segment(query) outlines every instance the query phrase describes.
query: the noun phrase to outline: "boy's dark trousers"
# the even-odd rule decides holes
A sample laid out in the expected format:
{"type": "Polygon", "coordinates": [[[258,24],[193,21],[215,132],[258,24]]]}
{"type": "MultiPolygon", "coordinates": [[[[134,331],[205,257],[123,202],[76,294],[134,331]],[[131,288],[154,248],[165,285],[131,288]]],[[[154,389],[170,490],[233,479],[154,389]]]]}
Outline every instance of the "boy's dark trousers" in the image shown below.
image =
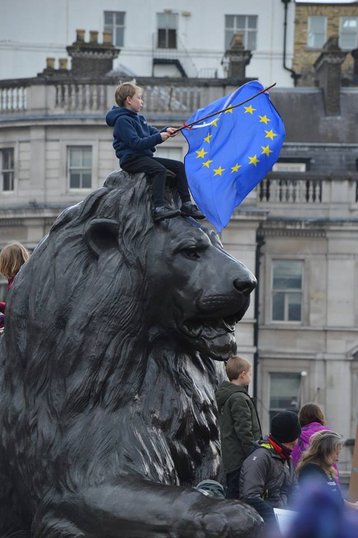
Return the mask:
{"type": "Polygon", "coordinates": [[[127,160],[121,167],[125,172],[133,173],[144,172],[150,177],[152,184],[153,207],[160,207],[165,205],[164,201],[167,169],[176,174],[176,187],[182,203],[189,202],[191,200],[185,172],[184,165],[181,161],[171,159],[152,157],[140,155],[135,155],[127,160]]]}
{"type": "Polygon", "coordinates": [[[226,475],[226,486],[227,484],[226,497],[228,499],[239,499],[239,483],[241,467],[240,468],[227,474],[226,475]]]}

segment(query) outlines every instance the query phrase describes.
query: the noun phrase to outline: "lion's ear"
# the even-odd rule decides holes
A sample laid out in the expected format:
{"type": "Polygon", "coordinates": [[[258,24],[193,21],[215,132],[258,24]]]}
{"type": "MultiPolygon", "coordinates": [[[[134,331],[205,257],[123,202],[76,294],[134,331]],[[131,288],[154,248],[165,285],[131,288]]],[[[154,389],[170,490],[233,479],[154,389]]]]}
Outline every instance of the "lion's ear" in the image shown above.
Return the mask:
{"type": "Polygon", "coordinates": [[[119,225],[115,220],[102,218],[100,219],[93,219],[87,224],[84,235],[84,238],[91,251],[99,258],[100,254],[113,248],[118,248],[118,233],[119,225]]]}

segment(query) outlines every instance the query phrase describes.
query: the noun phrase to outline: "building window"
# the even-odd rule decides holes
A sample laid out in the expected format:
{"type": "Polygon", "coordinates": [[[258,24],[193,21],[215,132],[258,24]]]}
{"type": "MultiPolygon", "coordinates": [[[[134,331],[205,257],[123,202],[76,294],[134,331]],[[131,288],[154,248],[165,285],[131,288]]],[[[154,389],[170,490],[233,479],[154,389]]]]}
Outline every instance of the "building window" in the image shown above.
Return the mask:
{"type": "Polygon", "coordinates": [[[68,147],[68,166],[69,188],[72,189],[90,189],[92,185],[92,148],[88,146],[74,146],[72,147],[68,147]]]}
{"type": "Polygon", "coordinates": [[[301,321],[302,317],[302,292],[303,270],[303,262],[291,260],[274,260],[272,266],[272,321],[295,322],[301,321]]]}
{"type": "Polygon", "coordinates": [[[246,49],[251,51],[256,50],[257,30],[257,21],[258,17],[255,15],[225,15],[225,50],[228,50],[230,46],[230,43],[234,34],[239,33],[242,35],[242,41],[245,48],[246,49]]]}
{"type": "Polygon", "coordinates": [[[349,50],[354,49],[358,47],[358,17],[340,17],[340,24],[339,45],[342,49],[349,50]]]}
{"type": "Polygon", "coordinates": [[[308,19],[308,37],[307,46],[310,48],[321,49],[326,41],[327,17],[323,16],[309,16],[308,19]]]}
{"type": "Polygon", "coordinates": [[[14,191],[14,179],[15,175],[14,170],[14,148],[4,148],[0,150],[0,160],[1,182],[1,187],[2,191],[14,191]]]}
{"type": "Polygon", "coordinates": [[[125,12],[109,11],[104,11],[104,31],[112,33],[112,41],[115,46],[123,47],[124,45],[125,18],[125,12]]]}
{"type": "Polygon", "coordinates": [[[302,390],[301,383],[302,377],[300,373],[270,373],[270,425],[273,416],[280,411],[289,411],[298,412],[301,405],[301,394],[302,390]]]}
{"type": "Polygon", "coordinates": [[[177,49],[177,14],[168,12],[163,13],[157,13],[157,48],[170,49],[177,49]]]}

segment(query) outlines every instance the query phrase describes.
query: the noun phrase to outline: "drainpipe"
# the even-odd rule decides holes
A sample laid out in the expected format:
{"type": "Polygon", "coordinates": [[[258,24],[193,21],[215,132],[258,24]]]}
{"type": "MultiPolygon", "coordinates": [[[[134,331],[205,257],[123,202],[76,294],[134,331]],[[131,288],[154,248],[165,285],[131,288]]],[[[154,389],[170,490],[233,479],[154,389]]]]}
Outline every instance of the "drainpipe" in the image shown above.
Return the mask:
{"type": "Polygon", "coordinates": [[[283,2],[284,6],[284,26],[283,47],[283,68],[287,71],[289,71],[294,81],[294,86],[297,86],[297,82],[298,80],[301,76],[301,74],[297,73],[286,65],[287,42],[287,22],[288,8],[288,4],[292,1],[290,0],[280,0],[283,2]]]}
{"type": "Polygon", "coordinates": [[[255,275],[257,279],[257,286],[255,290],[254,313],[254,317],[255,321],[253,335],[253,342],[255,350],[253,358],[253,398],[257,401],[258,387],[258,375],[259,353],[258,345],[259,333],[259,295],[260,273],[260,269],[261,249],[264,244],[264,238],[260,234],[260,230],[258,230],[256,234],[256,242],[255,265],[255,275]]]}

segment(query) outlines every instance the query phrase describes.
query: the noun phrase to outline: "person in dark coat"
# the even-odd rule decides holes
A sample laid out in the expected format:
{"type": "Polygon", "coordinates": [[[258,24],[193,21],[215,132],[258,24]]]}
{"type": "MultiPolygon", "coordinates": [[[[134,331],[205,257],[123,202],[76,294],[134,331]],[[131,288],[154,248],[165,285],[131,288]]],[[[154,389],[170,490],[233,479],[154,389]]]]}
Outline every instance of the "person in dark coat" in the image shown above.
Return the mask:
{"type": "Polygon", "coordinates": [[[296,483],[291,453],[301,432],[301,428],[296,414],[289,411],[283,411],[275,415],[272,420],[270,435],[257,445],[257,447],[243,462],[240,475],[240,499],[246,503],[254,507],[264,520],[268,528],[275,526],[274,508],[287,508],[290,496],[296,483]]]}
{"type": "Polygon", "coordinates": [[[216,391],[216,396],[219,412],[219,421],[221,436],[221,443],[223,463],[227,485],[226,498],[239,498],[239,477],[242,463],[255,447],[255,442],[262,438],[261,426],[256,408],[253,400],[248,393],[248,386],[251,381],[251,365],[247,360],[238,356],[234,356],[227,361],[226,370],[229,381],[224,382],[216,391]]]}

